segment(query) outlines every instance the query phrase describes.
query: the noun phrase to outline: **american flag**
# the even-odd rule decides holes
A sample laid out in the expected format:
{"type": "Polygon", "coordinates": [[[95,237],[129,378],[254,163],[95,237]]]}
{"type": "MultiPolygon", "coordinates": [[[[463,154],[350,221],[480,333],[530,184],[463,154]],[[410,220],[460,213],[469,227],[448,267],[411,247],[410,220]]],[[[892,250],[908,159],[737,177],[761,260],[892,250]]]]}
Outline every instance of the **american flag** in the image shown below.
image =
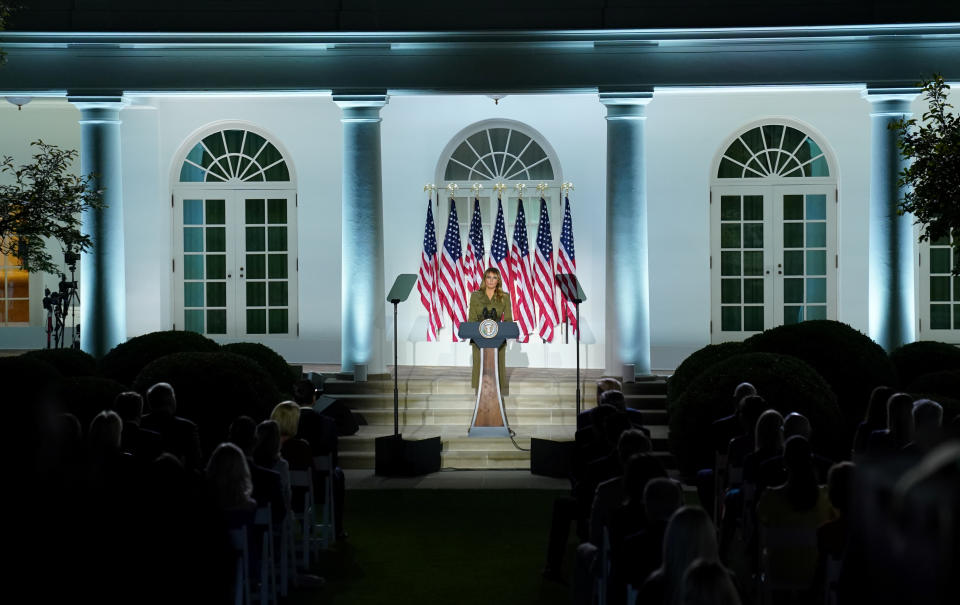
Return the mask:
{"type": "Polygon", "coordinates": [[[427,212],[418,282],[417,287],[420,294],[421,301],[428,314],[427,341],[436,341],[439,330],[442,326],[441,309],[438,297],[438,264],[435,226],[432,211],[432,199],[429,199],[427,207],[427,212]]]}
{"type": "Polygon", "coordinates": [[[559,323],[555,301],[555,284],[553,254],[553,244],[548,212],[545,198],[540,198],[540,217],[534,266],[534,290],[538,311],[537,318],[539,326],[539,334],[544,342],[552,342],[554,334],[554,326],[559,323]]]}
{"type": "Polygon", "coordinates": [[[534,303],[533,275],[528,243],[526,222],[522,198],[518,202],[518,207],[510,259],[512,278],[511,297],[513,309],[513,316],[518,325],[520,333],[518,342],[527,342],[536,325],[536,319],[534,303]]]}
{"type": "Polygon", "coordinates": [[[460,323],[466,321],[467,311],[467,301],[464,280],[464,269],[462,259],[462,244],[454,199],[450,198],[450,210],[443,248],[440,255],[439,290],[439,296],[441,304],[451,319],[453,328],[452,338],[455,342],[459,340],[457,335],[460,323]]]}
{"type": "Polygon", "coordinates": [[[498,269],[501,275],[502,287],[504,291],[512,291],[511,280],[510,255],[508,250],[504,216],[503,212],[502,201],[498,197],[498,211],[491,244],[490,257],[490,265],[498,269]]]}
{"type": "Polygon", "coordinates": [[[473,214],[471,221],[466,251],[463,262],[467,292],[481,290],[485,266],[483,256],[483,233],[479,199],[475,198],[473,214]]]}
{"type": "MultiPolygon", "coordinates": [[[[565,196],[565,211],[557,258],[557,269],[560,274],[574,276],[576,272],[576,263],[574,245],[574,239],[572,231],[572,221],[569,198],[565,196]]],[[[578,325],[576,319],[575,305],[572,299],[576,296],[574,279],[570,279],[568,283],[565,279],[560,285],[561,291],[564,295],[561,303],[563,316],[562,321],[568,321],[576,336],[578,332],[578,325]]]]}

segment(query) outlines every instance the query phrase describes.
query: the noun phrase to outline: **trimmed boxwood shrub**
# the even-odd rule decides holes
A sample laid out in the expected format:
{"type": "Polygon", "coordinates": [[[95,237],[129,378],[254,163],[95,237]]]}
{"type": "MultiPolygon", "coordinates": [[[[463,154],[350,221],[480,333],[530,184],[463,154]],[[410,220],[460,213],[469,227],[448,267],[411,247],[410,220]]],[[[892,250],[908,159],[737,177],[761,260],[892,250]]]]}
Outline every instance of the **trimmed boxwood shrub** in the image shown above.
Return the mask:
{"type": "Polygon", "coordinates": [[[229,425],[237,416],[248,415],[258,422],[267,418],[275,405],[281,401],[281,396],[267,372],[251,359],[229,352],[198,352],[176,353],[162,357],[152,362],[141,371],[134,383],[134,389],[143,394],[155,383],[166,382],[173,386],[177,400],[177,414],[198,423],[203,454],[208,455],[215,446],[226,439],[229,425]]]}
{"type": "Polygon", "coordinates": [[[906,391],[918,398],[929,398],[941,404],[944,410],[943,419],[945,424],[949,422],[960,413],[960,370],[948,370],[925,374],[917,378],[909,384],[906,391]]]}
{"type": "Polygon", "coordinates": [[[689,476],[699,469],[712,466],[714,457],[713,442],[710,426],[713,421],[728,414],[730,395],[738,383],[745,381],[752,382],[771,407],[783,413],[798,412],[808,417],[813,427],[812,446],[817,451],[838,458],[850,449],[850,442],[841,442],[840,415],[835,396],[827,383],[811,366],[799,359],[790,356],[764,353],[748,353],[735,356],[714,364],[691,383],[674,407],[670,417],[669,444],[682,472],[689,476]]]}
{"type": "Polygon", "coordinates": [[[293,383],[300,377],[299,373],[295,374],[294,371],[284,358],[268,347],[262,344],[249,342],[222,345],[221,350],[249,358],[257,363],[271,376],[278,391],[285,396],[289,396],[293,391],[293,383]]]}
{"type": "Polygon", "coordinates": [[[5,412],[19,408],[21,404],[33,404],[39,402],[45,395],[55,394],[61,378],[60,372],[51,364],[41,359],[24,355],[0,357],[0,382],[3,386],[3,399],[5,412]]]}
{"type": "Polygon", "coordinates": [[[127,389],[123,384],[111,379],[94,376],[65,377],[60,384],[60,398],[64,411],[74,414],[80,422],[85,435],[94,416],[101,411],[113,408],[113,402],[116,396],[127,389]]]}
{"type": "Polygon", "coordinates": [[[17,453],[17,459],[26,463],[25,471],[33,472],[31,456],[37,452],[29,450],[21,450],[16,444],[24,444],[27,448],[36,447],[41,443],[41,436],[46,425],[47,412],[57,411],[53,405],[57,387],[61,378],[59,373],[52,365],[40,360],[19,355],[0,357],[0,382],[3,386],[2,402],[5,426],[15,434],[15,440],[11,445],[17,453]]]}
{"type": "Polygon", "coordinates": [[[925,374],[949,370],[960,370],[960,348],[950,344],[933,341],[919,341],[904,345],[891,352],[890,359],[897,369],[902,384],[911,385],[916,379],[925,374]]]}
{"type": "Polygon", "coordinates": [[[26,352],[23,356],[32,359],[36,359],[47,363],[56,368],[62,376],[93,376],[97,374],[97,363],[94,357],[85,352],[75,349],[65,348],[57,349],[42,349],[26,352]]]}
{"type": "MultiPolygon", "coordinates": [[[[883,349],[871,339],[846,324],[830,320],[814,320],[770,329],[744,341],[753,351],[791,355],[804,361],[814,368],[826,381],[836,395],[844,420],[845,427],[851,437],[856,426],[863,418],[873,388],[880,385],[887,385],[895,388],[899,385],[896,369],[883,349]]],[[[760,395],[767,396],[761,389],[760,395]]]]}
{"type": "Polygon", "coordinates": [[[184,352],[216,352],[221,347],[214,341],[198,333],[186,331],[158,331],[133,338],[115,347],[100,360],[100,372],[102,376],[113,379],[125,385],[132,385],[141,370],[154,360],[170,354],[184,352]]]}
{"type": "Polygon", "coordinates": [[[716,363],[732,356],[748,352],[747,347],[741,342],[729,342],[708,345],[696,351],[684,359],[667,382],[667,396],[668,406],[672,406],[680,397],[688,387],[690,383],[706,370],[716,363]]]}

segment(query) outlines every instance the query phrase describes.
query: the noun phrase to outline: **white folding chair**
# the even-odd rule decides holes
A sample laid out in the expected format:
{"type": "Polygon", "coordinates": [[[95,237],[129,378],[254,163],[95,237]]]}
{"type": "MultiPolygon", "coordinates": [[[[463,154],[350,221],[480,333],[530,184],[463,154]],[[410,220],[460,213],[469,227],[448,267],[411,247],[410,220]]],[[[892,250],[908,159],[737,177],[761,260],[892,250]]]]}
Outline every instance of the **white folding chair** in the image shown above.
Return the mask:
{"type": "Polygon", "coordinates": [[[312,528],[314,521],[314,496],[312,476],[312,470],[290,470],[290,477],[291,491],[303,490],[303,505],[301,511],[292,510],[292,516],[297,530],[294,536],[294,540],[299,549],[303,569],[310,570],[310,552],[312,548],[311,539],[312,528]]]}
{"type": "Polygon", "coordinates": [[[815,554],[817,547],[816,527],[772,527],[759,524],[760,570],[760,602],[764,604],[773,603],[773,592],[784,592],[801,594],[810,589],[813,577],[788,576],[782,577],[776,574],[776,565],[770,564],[777,556],[782,557],[786,551],[811,551],[815,554]]]}
{"type": "Polygon", "coordinates": [[[268,605],[272,603],[277,603],[277,584],[275,571],[276,567],[274,544],[274,536],[272,518],[272,508],[269,503],[266,507],[258,508],[255,513],[253,524],[256,529],[256,533],[261,539],[260,550],[261,554],[259,576],[259,585],[256,590],[251,589],[251,599],[259,600],[261,605],[268,605]]]}
{"type": "Polygon", "coordinates": [[[314,470],[319,473],[326,473],[326,478],[323,482],[322,488],[324,501],[319,520],[314,525],[314,530],[319,532],[318,540],[321,547],[326,548],[335,541],[336,533],[334,523],[334,467],[332,454],[313,456],[314,470]]]}
{"type": "Polygon", "coordinates": [[[603,526],[602,544],[599,550],[600,564],[600,577],[597,582],[597,591],[598,605],[606,605],[607,601],[607,591],[610,572],[610,540],[608,527],[603,526]]]}
{"type": "Polygon", "coordinates": [[[247,605],[251,604],[249,577],[248,571],[249,567],[249,562],[248,539],[247,529],[245,526],[240,528],[230,530],[229,535],[231,544],[235,551],[236,556],[235,563],[234,594],[234,605],[247,605]]]}

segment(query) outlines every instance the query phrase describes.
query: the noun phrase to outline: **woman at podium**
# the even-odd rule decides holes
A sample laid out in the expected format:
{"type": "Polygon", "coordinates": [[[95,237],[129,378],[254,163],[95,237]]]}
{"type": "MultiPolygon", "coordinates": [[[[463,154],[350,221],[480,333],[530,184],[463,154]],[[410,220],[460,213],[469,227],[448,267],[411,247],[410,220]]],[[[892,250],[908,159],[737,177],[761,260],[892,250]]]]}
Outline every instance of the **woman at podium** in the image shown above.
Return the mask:
{"type": "MultiPolygon", "coordinates": [[[[496,268],[491,267],[484,272],[484,285],[480,290],[471,292],[468,315],[468,321],[475,322],[491,319],[498,321],[513,321],[512,315],[511,302],[508,294],[502,290],[502,281],[500,273],[496,268]]],[[[507,395],[507,384],[505,370],[505,356],[506,342],[498,348],[498,370],[500,390],[502,395],[507,395]]],[[[477,389],[479,382],[481,352],[476,344],[472,344],[473,353],[472,378],[472,388],[477,389]]]]}

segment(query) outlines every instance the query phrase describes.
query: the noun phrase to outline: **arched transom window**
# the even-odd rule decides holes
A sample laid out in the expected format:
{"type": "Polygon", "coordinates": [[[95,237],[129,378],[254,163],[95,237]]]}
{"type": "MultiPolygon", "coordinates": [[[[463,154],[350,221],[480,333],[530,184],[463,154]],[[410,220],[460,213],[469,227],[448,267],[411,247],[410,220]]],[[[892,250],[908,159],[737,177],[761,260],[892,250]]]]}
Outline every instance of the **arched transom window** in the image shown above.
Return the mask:
{"type": "Polygon", "coordinates": [[[775,176],[796,178],[809,177],[830,177],[828,162],[821,148],[811,137],[797,129],[783,124],[769,124],[750,129],[737,137],[725,151],[719,165],[717,178],[761,178],[775,176]]]}
{"type": "Polygon", "coordinates": [[[187,154],[181,168],[179,182],[206,182],[229,183],[290,181],[290,176],[286,163],[282,155],[275,146],[259,134],[244,129],[225,129],[208,135],[194,145],[187,154]]]}
{"type": "Polygon", "coordinates": [[[555,171],[549,156],[542,146],[531,136],[508,126],[493,126],[480,129],[464,138],[449,157],[442,180],[453,181],[550,181],[554,179],[555,171]]]}

